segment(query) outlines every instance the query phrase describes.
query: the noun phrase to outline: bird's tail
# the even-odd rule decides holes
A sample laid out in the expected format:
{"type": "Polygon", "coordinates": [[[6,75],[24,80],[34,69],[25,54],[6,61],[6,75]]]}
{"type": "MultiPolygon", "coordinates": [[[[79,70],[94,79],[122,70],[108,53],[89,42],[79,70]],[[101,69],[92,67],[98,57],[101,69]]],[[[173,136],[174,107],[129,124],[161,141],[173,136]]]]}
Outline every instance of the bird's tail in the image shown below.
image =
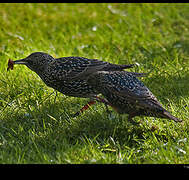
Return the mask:
{"type": "Polygon", "coordinates": [[[168,112],[169,111],[164,111],[163,113],[164,117],[175,121],[176,122],[182,122],[182,120],[175,117],[168,112]]]}

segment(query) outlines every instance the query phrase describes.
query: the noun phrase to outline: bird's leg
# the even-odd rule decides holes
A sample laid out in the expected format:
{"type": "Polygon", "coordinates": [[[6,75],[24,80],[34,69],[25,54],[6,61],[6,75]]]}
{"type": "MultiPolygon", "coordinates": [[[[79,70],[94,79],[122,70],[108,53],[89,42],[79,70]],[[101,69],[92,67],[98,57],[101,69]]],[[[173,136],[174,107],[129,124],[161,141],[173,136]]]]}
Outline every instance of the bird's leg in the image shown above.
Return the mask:
{"type": "Polygon", "coordinates": [[[83,114],[83,111],[87,110],[89,107],[90,106],[96,103],[96,101],[106,104],[105,105],[107,113],[111,113],[110,112],[108,108],[108,104],[109,105],[111,106],[109,102],[107,100],[97,96],[95,96],[95,97],[80,109],[79,111],[72,115],[72,117],[76,117],[80,115],[82,112],[83,114]]]}
{"type": "Polygon", "coordinates": [[[92,100],[90,101],[79,110],[79,111],[72,115],[72,117],[77,117],[78,116],[86,110],[92,105],[96,103],[94,100],[92,100]]]}

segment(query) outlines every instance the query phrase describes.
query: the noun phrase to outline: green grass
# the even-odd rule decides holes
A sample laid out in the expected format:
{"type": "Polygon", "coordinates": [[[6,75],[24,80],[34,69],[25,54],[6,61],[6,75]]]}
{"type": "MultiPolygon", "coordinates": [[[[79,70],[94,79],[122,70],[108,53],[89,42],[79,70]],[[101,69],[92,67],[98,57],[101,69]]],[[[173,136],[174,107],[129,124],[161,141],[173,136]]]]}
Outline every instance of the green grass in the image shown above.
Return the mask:
{"type": "Polygon", "coordinates": [[[131,163],[139,164],[148,163],[189,163],[189,65],[189,4],[85,4],[39,4],[0,4],[0,163],[122,163],[126,164],[131,163]],[[130,71],[143,72],[150,72],[149,76],[141,79],[150,89],[167,110],[177,117],[184,120],[183,124],[164,119],[145,117],[135,117],[136,121],[142,120],[141,125],[135,126],[127,121],[127,115],[120,116],[114,112],[110,116],[106,112],[105,107],[100,104],[93,106],[82,115],[73,119],[69,115],[79,110],[87,101],[86,99],[68,97],[60,93],[53,93],[53,89],[46,86],[35,73],[23,66],[15,66],[13,71],[6,72],[9,57],[14,60],[25,57],[36,51],[46,52],[57,58],[65,56],[79,56],[91,58],[97,58],[109,62],[122,64],[139,63],[140,67],[135,67],[130,71]],[[154,126],[158,126],[156,130],[152,130],[154,126]]]}

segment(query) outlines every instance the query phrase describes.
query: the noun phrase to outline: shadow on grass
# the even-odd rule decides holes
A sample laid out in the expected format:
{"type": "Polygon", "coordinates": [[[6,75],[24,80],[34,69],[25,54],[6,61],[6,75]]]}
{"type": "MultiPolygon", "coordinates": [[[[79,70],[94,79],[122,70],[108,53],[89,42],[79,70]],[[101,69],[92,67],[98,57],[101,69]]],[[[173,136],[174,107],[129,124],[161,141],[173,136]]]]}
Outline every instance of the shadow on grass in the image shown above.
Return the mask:
{"type": "MultiPolygon", "coordinates": [[[[41,105],[40,108],[33,104],[30,105],[35,107],[33,111],[27,110],[25,114],[22,114],[15,112],[6,117],[5,121],[0,125],[0,141],[2,136],[5,140],[6,138],[7,145],[0,147],[2,151],[4,150],[14,152],[14,146],[16,150],[21,149],[25,154],[29,154],[27,160],[34,162],[36,161],[34,156],[39,156],[42,162],[44,160],[43,153],[45,153],[53,159],[57,156],[57,152],[78,151],[78,148],[89,148],[93,146],[97,152],[99,148],[101,152],[111,152],[108,149],[118,150],[127,148],[133,149],[142,148],[141,144],[145,141],[146,135],[143,135],[151,130],[142,125],[138,125],[134,126],[127,121],[127,115],[120,116],[114,112],[112,113],[112,117],[109,117],[103,105],[98,103],[85,113],[77,118],[70,118],[69,115],[76,111],[76,106],[78,110],[82,104],[85,104],[85,101],[81,101],[77,98],[73,98],[67,101],[64,98],[62,102],[60,100],[54,103],[53,100],[48,100],[41,105]]],[[[163,134],[155,134],[156,138],[161,140],[168,141],[163,134]]],[[[139,117],[135,119],[138,120],[139,117]]]]}
{"type": "MultiPolygon", "coordinates": [[[[138,144],[137,140],[143,140],[143,132],[146,130],[139,126],[134,126],[127,121],[127,115],[120,116],[113,111],[111,115],[107,113],[105,107],[101,104],[97,103],[97,104],[93,106],[90,110],[88,110],[83,114],[75,118],[69,116],[73,113],[71,109],[67,108],[62,112],[58,112],[53,113],[55,118],[59,121],[60,125],[59,127],[55,126],[55,132],[57,127],[61,133],[62,132],[61,136],[67,139],[67,143],[68,142],[73,145],[77,142],[82,143],[84,136],[92,140],[96,139],[95,140],[102,145],[108,141],[112,138],[116,141],[121,145],[126,144],[131,147],[136,147],[138,144]]],[[[73,104],[77,104],[77,99],[73,99],[73,104]]],[[[53,132],[54,134],[54,129],[53,132]]]]}
{"type": "Polygon", "coordinates": [[[70,146],[74,145],[78,143],[83,145],[83,137],[86,137],[92,140],[96,139],[101,145],[108,142],[112,138],[121,145],[126,144],[130,147],[135,147],[138,145],[138,141],[143,139],[143,133],[145,129],[140,126],[134,126],[127,121],[127,115],[120,116],[113,112],[111,118],[107,113],[104,107],[102,108],[103,105],[101,104],[94,105],[91,109],[87,111],[82,115],[75,118],[71,118],[70,116],[73,112],[73,106],[77,104],[79,100],[77,99],[73,99],[72,105],[70,105],[58,102],[55,103],[48,101],[42,105],[39,110],[34,110],[22,115],[17,113],[12,114],[11,116],[6,118],[0,129],[2,129],[1,133],[6,136],[7,140],[10,138],[14,137],[27,142],[22,142],[22,144],[27,144],[29,136],[33,137],[36,137],[36,142],[45,147],[49,149],[56,146],[56,144],[61,144],[65,140],[70,146]],[[10,129],[19,129],[21,125],[23,130],[16,134],[10,129]],[[10,137],[5,134],[12,134],[10,137]],[[27,138],[20,138],[25,136],[28,136],[27,138]],[[14,120],[17,123],[13,123],[14,120]]]}

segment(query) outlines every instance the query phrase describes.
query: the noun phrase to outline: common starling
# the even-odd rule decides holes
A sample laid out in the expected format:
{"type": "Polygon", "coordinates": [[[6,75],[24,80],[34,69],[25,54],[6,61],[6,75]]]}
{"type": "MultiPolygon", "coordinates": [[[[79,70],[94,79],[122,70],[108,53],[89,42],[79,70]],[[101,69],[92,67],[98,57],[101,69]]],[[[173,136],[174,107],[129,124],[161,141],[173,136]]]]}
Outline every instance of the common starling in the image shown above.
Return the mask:
{"type": "MultiPolygon", "coordinates": [[[[119,65],[113,64],[95,59],[89,59],[81,57],[64,57],[56,59],[50,55],[46,53],[40,52],[36,52],[23,59],[17,60],[15,61],[9,60],[7,70],[13,69],[13,64],[19,64],[26,65],[30,69],[38,74],[39,76],[47,86],[51,87],[60,92],[68,96],[87,98],[99,100],[97,95],[101,93],[100,91],[97,91],[96,87],[95,87],[87,82],[88,77],[90,77],[93,73],[103,71],[122,71],[127,68],[132,68],[135,64],[125,65],[119,65]]],[[[139,73],[131,72],[129,73],[134,74],[137,76],[144,76],[146,73],[139,73]]],[[[103,102],[102,98],[100,101],[103,102]]]]}
{"type": "Polygon", "coordinates": [[[132,122],[132,118],[136,116],[140,116],[143,115],[153,117],[157,117],[162,118],[171,119],[177,122],[183,121],[179,119],[170,114],[167,110],[165,110],[157,99],[147,87],[139,80],[137,78],[135,75],[125,71],[109,71],[111,72],[103,71],[99,71],[90,76],[87,82],[97,88],[107,100],[109,105],[119,113],[121,114],[125,113],[130,115],[129,116],[128,120],[132,122]]]}

